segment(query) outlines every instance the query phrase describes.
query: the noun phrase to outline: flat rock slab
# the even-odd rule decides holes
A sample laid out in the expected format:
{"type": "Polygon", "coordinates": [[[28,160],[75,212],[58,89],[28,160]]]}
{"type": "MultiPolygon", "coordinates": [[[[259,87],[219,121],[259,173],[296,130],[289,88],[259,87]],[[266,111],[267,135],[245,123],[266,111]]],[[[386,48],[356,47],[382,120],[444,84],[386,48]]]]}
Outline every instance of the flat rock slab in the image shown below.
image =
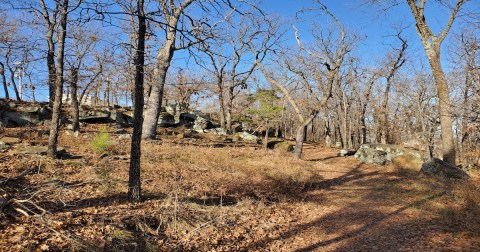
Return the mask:
{"type": "MultiPolygon", "coordinates": [[[[47,153],[48,147],[44,146],[27,146],[29,147],[22,148],[17,150],[16,153],[21,154],[41,155],[46,155],[47,153]]],[[[60,147],[58,147],[57,150],[57,154],[60,155],[61,155],[66,152],[64,148],[60,147]]]]}
{"type": "Polygon", "coordinates": [[[2,142],[9,145],[16,144],[21,142],[21,139],[13,137],[2,137],[1,139],[0,137],[0,142],[2,142]]]}

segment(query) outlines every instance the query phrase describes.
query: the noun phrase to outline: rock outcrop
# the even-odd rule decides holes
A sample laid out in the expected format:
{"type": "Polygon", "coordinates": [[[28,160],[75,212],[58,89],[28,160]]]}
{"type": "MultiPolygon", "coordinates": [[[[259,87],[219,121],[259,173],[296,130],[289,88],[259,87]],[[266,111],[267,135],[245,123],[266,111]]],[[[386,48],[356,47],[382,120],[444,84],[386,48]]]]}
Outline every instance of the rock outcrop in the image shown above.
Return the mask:
{"type": "Polygon", "coordinates": [[[356,158],[361,161],[367,163],[373,163],[381,165],[385,165],[388,161],[387,156],[388,153],[384,151],[371,148],[368,148],[363,147],[359,148],[355,154],[355,158],[356,158]]]}
{"type": "Polygon", "coordinates": [[[404,155],[409,155],[422,160],[426,154],[420,151],[408,149],[397,145],[377,144],[363,144],[357,151],[355,155],[356,158],[363,162],[370,163],[374,163],[382,165],[389,163],[396,157],[404,155]]]}
{"type": "Polygon", "coordinates": [[[433,158],[433,159],[424,163],[421,167],[421,171],[426,174],[435,177],[443,179],[458,179],[465,180],[469,178],[470,176],[464,171],[457,167],[451,165],[437,158],[433,158]]]}

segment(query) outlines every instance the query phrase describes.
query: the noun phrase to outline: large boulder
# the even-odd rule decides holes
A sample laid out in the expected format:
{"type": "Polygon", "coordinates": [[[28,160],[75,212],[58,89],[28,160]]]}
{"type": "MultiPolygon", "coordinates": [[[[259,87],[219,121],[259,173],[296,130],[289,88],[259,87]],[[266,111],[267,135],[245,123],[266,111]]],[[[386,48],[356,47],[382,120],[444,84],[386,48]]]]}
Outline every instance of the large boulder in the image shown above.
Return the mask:
{"type": "Polygon", "coordinates": [[[348,149],[341,149],[339,155],[339,156],[343,157],[347,156],[351,156],[355,154],[356,152],[356,150],[348,149]]]}
{"type": "Polygon", "coordinates": [[[0,116],[2,123],[4,127],[9,126],[20,127],[32,125],[36,125],[40,123],[40,117],[38,113],[27,112],[6,110],[6,111],[1,112],[0,116]]]}
{"type": "Polygon", "coordinates": [[[421,167],[421,171],[426,174],[432,176],[443,179],[460,179],[465,180],[469,178],[470,176],[464,171],[437,158],[433,158],[433,159],[424,163],[421,167]]]}
{"type": "Polygon", "coordinates": [[[388,162],[387,157],[387,152],[375,149],[369,148],[359,148],[355,154],[354,156],[359,160],[366,163],[373,163],[381,165],[385,165],[388,162]]]}
{"type": "MultiPolygon", "coordinates": [[[[396,145],[382,144],[363,144],[357,151],[356,157],[363,161],[369,159],[376,159],[380,156],[385,156],[385,162],[373,162],[376,163],[381,163],[386,164],[391,162],[395,158],[399,156],[407,155],[412,156],[416,158],[421,160],[425,156],[424,152],[416,150],[407,149],[401,146],[396,145]],[[369,155],[375,155],[370,157],[369,155]]],[[[379,161],[381,160],[376,160],[379,161]]]]}
{"type": "Polygon", "coordinates": [[[258,141],[258,137],[254,135],[247,132],[240,132],[236,134],[243,140],[246,141],[253,141],[257,142],[258,141]]]}
{"type": "Polygon", "coordinates": [[[159,115],[158,122],[158,126],[165,127],[175,126],[176,125],[175,121],[174,116],[166,112],[161,112],[159,115]]]}
{"type": "Polygon", "coordinates": [[[109,117],[111,116],[109,111],[97,110],[93,110],[84,109],[80,110],[80,115],[79,120],[80,122],[93,123],[107,123],[112,121],[113,120],[109,117]]]}
{"type": "Polygon", "coordinates": [[[421,165],[422,167],[423,162],[422,160],[412,155],[408,154],[404,155],[401,155],[396,157],[392,159],[392,165],[398,169],[401,170],[412,171],[417,172],[421,170],[421,165]]]}
{"type": "Polygon", "coordinates": [[[117,111],[112,111],[110,114],[110,119],[114,121],[119,125],[123,126],[127,126],[133,124],[133,118],[121,112],[117,111]]]}
{"type": "Polygon", "coordinates": [[[293,152],[294,150],[294,145],[293,145],[288,142],[280,140],[274,140],[268,142],[267,147],[268,149],[272,149],[276,151],[277,152],[284,153],[293,152]]]}

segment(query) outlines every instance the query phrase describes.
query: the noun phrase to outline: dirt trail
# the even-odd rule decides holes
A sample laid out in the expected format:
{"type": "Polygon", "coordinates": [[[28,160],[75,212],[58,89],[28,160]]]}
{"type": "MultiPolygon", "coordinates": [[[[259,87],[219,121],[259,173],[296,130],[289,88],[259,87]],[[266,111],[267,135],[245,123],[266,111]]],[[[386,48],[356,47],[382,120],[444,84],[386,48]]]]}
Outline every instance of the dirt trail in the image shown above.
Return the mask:
{"type": "Polygon", "coordinates": [[[464,230],[449,226],[451,220],[445,220],[443,216],[431,211],[434,204],[441,208],[441,199],[445,193],[442,187],[438,184],[417,174],[412,177],[399,175],[392,167],[364,164],[351,157],[336,157],[337,151],[327,151],[311,147],[306,150],[305,160],[316,163],[315,167],[323,180],[316,184],[308,185],[305,202],[296,205],[291,211],[300,213],[299,220],[285,232],[275,238],[265,241],[266,249],[269,242],[279,239],[283,240],[284,245],[280,250],[289,251],[480,251],[480,239],[474,239],[464,230]]]}

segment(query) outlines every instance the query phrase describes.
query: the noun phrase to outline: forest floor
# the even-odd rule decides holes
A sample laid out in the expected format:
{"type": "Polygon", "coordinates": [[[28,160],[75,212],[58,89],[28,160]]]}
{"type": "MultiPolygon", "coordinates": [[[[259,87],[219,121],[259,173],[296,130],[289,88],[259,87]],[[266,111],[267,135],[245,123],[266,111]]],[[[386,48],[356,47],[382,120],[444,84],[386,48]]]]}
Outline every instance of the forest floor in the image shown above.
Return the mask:
{"type": "Polygon", "coordinates": [[[0,153],[0,184],[2,205],[0,220],[0,251],[480,251],[480,175],[471,171],[472,178],[469,182],[459,183],[435,180],[414,171],[394,167],[360,163],[352,157],[337,157],[338,150],[310,144],[306,145],[303,161],[292,160],[288,154],[263,150],[260,146],[229,144],[193,145],[194,141],[173,136],[162,136],[162,142],[147,142],[143,143],[142,172],[142,187],[145,200],[140,203],[129,203],[126,198],[129,162],[129,140],[119,140],[115,133],[111,133],[113,145],[103,154],[92,151],[89,146],[100,126],[87,126],[77,138],[61,132],[59,145],[65,147],[69,154],[57,161],[42,156],[20,154],[15,150],[23,145],[45,145],[48,133],[45,128],[2,129],[0,136],[20,137],[23,141],[12,149],[0,153]]]}

